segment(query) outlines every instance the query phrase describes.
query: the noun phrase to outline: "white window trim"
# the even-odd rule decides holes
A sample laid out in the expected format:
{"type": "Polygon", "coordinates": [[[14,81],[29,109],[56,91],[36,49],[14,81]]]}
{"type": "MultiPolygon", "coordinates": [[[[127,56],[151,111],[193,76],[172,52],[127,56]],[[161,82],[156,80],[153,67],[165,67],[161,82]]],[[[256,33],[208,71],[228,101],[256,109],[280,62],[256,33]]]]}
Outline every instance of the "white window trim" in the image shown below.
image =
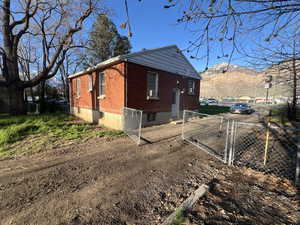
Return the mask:
{"type": "Polygon", "coordinates": [[[159,100],[159,95],[158,91],[159,87],[158,88],[159,78],[159,73],[157,72],[151,71],[147,71],[147,100],[151,99],[152,100],[159,100]],[[156,85],[155,83],[156,87],[156,95],[154,96],[149,96],[148,83],[148,73],[155,73],[156,75],[156,85]]]}
{"type": "MultiPolygon", "coordinates": [[[[106,78],[104,70],[103,72],[99,72],[98,75],[98,85],[99,91],[97,99],[104,99],[106,95],[104,94],[102,94],[100,95],[101,90],[100,92],[102,85],[100,85],[100,74],[103,74],[104,80],[106,78]]],[[[105,81],[105,87],[106,85],[106,79],[105,81]]],[[[106,90],[106,87],[105,88],[106,90]]]]}

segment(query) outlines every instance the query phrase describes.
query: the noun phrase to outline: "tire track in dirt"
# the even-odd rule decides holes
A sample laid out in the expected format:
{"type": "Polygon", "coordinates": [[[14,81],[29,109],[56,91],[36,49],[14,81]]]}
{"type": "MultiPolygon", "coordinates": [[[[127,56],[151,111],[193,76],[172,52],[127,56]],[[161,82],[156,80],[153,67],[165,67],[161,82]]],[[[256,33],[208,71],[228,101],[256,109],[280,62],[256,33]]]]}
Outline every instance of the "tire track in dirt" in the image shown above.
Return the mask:
{"type": "MultiPolygon", "coordinates": [[[[116,147],[113,142],[100,152],[94,151],[86,156],[81,155],[77,157],[72,156],[67,159],[54,163],[51,161],[49,165],[44,165],[40,168],[26,169],[22,172],[16,171],[0,177],[1,190],[0,194],[0,221],[4,221],[4,223],[19,224],[58,224],[68,221],[67,224],[72,224],[80,214],[80,221],[86,222],[77,224],[84,224],[93,221],[97,221],[97,224],[120,217],[124,214],[128,221],[130,220],[131,210],[126,210],[126,205],[124,201],[121,201],[120,206],[116,210],[114,205],[122,199],[131,199],[136,197],[135,193],[145,193],[146,186],[151,182],[153,187],[151,190],[159,190],[159,186],[166,182],[168,187],[172,179],[176,178],[178,169],[186,167],[186,163],[198,153],[189,149],[183,153],[183,149],[188,147],[181,141],[177,141],[171,138],[158,144],[146,145],[140,148],[132,144],[123,144],[122,148],[116,147]],[[105,211],[104,216],[99,216],[99,211],[105,211]],[[169,178],[165,176],[159,177],[165,173],[169,174],[169,178]],[[160,171],[155,173],[151,175],[151,171],[160,171]],[[80,208],[78,213],[75,208],[80,208]],[[181,160],[181,164],[177,163],[181,160]]],[[[131,216],[137,220],[137,215],[131,216]]],[[[146,198],[151,199],[152,194],[146,198]]]]}

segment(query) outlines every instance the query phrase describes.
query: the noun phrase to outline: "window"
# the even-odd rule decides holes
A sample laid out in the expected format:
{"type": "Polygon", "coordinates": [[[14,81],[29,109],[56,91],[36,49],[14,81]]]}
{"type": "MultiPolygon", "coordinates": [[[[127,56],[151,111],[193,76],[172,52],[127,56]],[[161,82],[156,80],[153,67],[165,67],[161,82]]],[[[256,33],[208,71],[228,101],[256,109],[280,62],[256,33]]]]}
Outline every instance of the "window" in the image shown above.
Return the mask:
{"type": "Polygon", "coordinates": [[[80,91],[81,87],[80,78],[77,78],[76,81],[76,97],[80,97],[80,91]]]}
{"type": "Polygon", "coordinates": [[[148,72],[147,75],[147,94],[148,98],[157,98],[158,96],[158,74],[154,72],[148,72]]]}
{"type": "Polygon", "coordinates": [[[88,90],[91,91],[93,90],[93,79],[92,74],[89,74],[88,77],[88,90]]]}
{"type": "Polygon", "coordinates": [[[101,72],[103,73],[99,73],[99,97],[104,96],[105,96],[105,73],[101,72]]]}
{"type": "Polygon", "coordinates": [[[147,113],[147,122],[151,122],[156,120],[156,113],[147,113]]]}
{"type": "Polygon", "coordinates": [[[188,80],[188,94],[190,95],[194,95],[195,93],[195,81],[191,80],[188,80]]]}

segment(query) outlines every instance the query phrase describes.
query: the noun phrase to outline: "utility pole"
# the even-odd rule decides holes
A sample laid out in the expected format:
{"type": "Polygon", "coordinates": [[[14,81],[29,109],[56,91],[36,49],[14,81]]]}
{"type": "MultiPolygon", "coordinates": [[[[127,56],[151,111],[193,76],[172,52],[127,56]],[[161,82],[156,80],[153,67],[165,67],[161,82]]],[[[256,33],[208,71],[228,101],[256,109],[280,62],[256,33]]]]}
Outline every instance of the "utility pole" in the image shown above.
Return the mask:
{"type": "Polygon", "coordinates": [[[271,84],[272,80],[272,75],[267,75],[265,81],[265,88],[267,89],[266,96],[266,104],[268,104],[269,92],[269,90],[272,86],[272,82],[271,84]]]}

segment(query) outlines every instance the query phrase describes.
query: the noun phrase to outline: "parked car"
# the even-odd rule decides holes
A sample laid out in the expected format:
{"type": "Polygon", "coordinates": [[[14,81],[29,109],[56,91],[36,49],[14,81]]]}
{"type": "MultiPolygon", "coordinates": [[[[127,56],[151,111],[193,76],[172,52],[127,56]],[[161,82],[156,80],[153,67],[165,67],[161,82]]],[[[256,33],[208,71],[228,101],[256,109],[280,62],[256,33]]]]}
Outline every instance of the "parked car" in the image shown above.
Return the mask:
{"type": "Polygon", "coordinates": [[[200,99],[200,105],[208,105],[208,103],[206,99],[202,99],[201,101],[200,99]]]}
{"type": "Polygon", "coordinates": [[[210,104],[215,104],[213,103],[217,104],[219,102],[217,100],[213,98],[209,98],[208,100],[207,98],[207,103],[210,104]]]}
{"type": "Polygon", "coordinates": [[[232,113],[243,114],[250,114],[254,112],[254,111],[249,104],[245,103],[236,103],[230,108],[230,112],[232,113]]]}
{"type": "Polygon", "coordinates": [[[55,103],[60,105],[64,105],[68,104],[68,101],[66,99],[62,98],[58,99],[56,99],[55,103]]]}

